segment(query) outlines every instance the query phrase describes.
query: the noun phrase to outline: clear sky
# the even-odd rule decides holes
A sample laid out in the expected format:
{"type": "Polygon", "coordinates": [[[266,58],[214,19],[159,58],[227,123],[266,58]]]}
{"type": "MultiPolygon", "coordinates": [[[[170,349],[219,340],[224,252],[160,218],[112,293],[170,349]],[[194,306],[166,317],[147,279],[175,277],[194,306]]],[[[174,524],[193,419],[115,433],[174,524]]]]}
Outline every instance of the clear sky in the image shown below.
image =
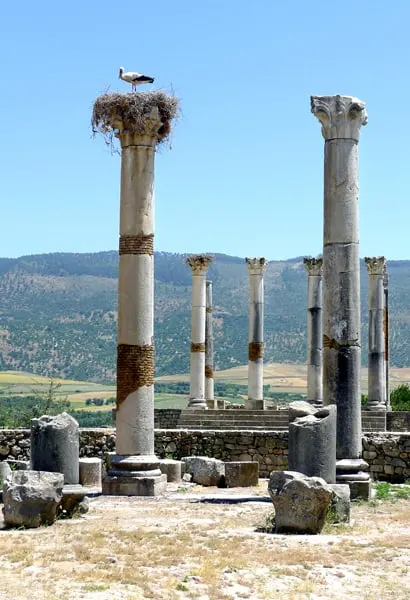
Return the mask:
{"type": "Polygon", "coordinates": [[[117,79],[119,65],[156,77],[155,87],[172,90],[181,98],[182,114],[172,136],[172,149],[158,152],[156,164],[156,250],[175,252],[219,252],[242,256],[264,256],[271,260],[321,252],[322,241],[323,143],[319,123],[310,112],[310,94],[353,94],[366,102],[370,123],[362,128],[360,146],[360,198],[361,256],[385,254],[388,259],[410,258],[410,206],[407,177],[410,168],[408,100],[409,96],[410,2],[406,0],[345,0],[341,2],[310,2],[303,0],[198,0],[46,1],[18,0],[2,5],[0,47],[2,137],[0,147],[0,190],[1,212],[0,257],[60,251],[91,252],[117,248],[118,233],[120,157],[111,155],[101,139],[91,137],[90,118],[93,101],[105,89],[129,91],[129,85],[117,79]]]}

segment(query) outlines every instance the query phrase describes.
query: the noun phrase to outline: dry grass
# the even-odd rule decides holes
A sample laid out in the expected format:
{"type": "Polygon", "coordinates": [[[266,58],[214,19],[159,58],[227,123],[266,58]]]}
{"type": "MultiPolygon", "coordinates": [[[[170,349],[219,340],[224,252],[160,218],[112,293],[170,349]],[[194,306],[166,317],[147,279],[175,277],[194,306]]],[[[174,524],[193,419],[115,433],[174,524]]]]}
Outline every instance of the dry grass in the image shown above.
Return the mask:
{"type": "Polygon", "coordinates": [[[371,598],[404,600],[410,596],[410,505],[406,500],[357,505],[353,509],[354,526],[328,527],[326,536],[284,536],[256,533],[257,524],[272,511],[272,504],[257,502],[230,504],[212,504],[195,501],[195,496],[176,494],[162,500],[102,497],[92,501],[90,512],[86,517],[70,521],[59,521],[53,527],[24,531],[0,531],[2,584],[0,590],[0,600],[27,600],[35,594],[36,600],[48,599],[89,598],[93,600],[140,599],[173,600],[196,599],[221,600],[245,598],[256,600],[311,597],[339,599],[371,598]]]}

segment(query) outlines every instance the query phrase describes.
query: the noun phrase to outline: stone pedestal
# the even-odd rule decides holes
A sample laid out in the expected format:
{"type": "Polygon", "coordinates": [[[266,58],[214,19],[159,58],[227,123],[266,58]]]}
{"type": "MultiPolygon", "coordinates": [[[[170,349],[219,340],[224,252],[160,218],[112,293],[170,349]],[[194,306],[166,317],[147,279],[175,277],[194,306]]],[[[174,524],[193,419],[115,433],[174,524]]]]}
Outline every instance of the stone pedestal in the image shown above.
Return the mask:
{"type": "Polygon", "coordinates": [[[38,419],[32,419],[31,424],[31,469],[34,471],[44,471],[64,474],[64,484],[79,484],[79,430],[77,421],[67,413],[63,413],[56,416],[43,416],[38,419]]]}
{"type": "Polygon", "coordinates": [[[365,263],[369,274],[368,297],[369,320],[368,329],[368,396],[367,409],[373,411],[386,411],[385,359],[384,318],[384,288],[383,281],[386,262],[384,257],[365,257],[365,263]]]}
{"type": "Polygon", "coordinates": [[[321,477],[328,483],[335,483],[336,479],[336,408],[333,404],[317,409],[313,414],[307,411],[305,415],[299,417],[289,424],[289,444],[288,467],[290,471],[296,471],[310,477],[321,477]]]}
{"type": "Polygon", "coordinates": [[[188,408],[193,409],[207,409],[205,394],[205,337],[206,315],[206,274],[213,258],[207,255],[202,254],[188,257],[185,262],[190,266],[192,273],[192,304],[191,327],[190,371],[190,395],[188,408]]]}
{"type": "Polygon", "coordinates": [[[358,212],[358,144],[361,126],[367,123],[365,104],[356,97],[338,96],[311,96],[311,109],[322,125],[322,132],[325,142],[324,171],[324,227],[323,272],[323,386],[324,404],[337,404],[337,459],[359,459],[361,455],[361,410],[360,369],[361,365],[360,280],[358,212]]]}
{"type": "Polygon", "coordinates": [[[322,319],[323,294],[322,287],[322,258],[305,258],[304,263],[308,276],[308,300],[307,343],[308,347],[307,362],[307,389],[308,401],[315,406],[319,407],[323,405],[322,366],[322,340],[323,336],[322,319]]]}
{"type": "Polygon", "coordinates": [[[210,409],[217,409],[218,407],[214,395],[214,365],[213,334],[213,313],[212,290],[212,281],[206,281],[206,312],[205,335],[205,395],[207,407],[210,409]]]}
{"type": "Polygon", "coordinates": [[[245,408],[249,410],[265,410],[265,405],[263,391],[263,364],[264,342],[264,283],[263,278],[267,263],[265,258],[246,258],[249,274],[249,334],[248,357],[248,397],[245,401],[245,408]]]}
{"type": "Polygon", "coordinates": [[[156,145],[169,134],[177,105],[176,99],[161,92],[152,92],[141,94],[122,94],[120,103],[117,94],[103,96],[95,101],[93,115],[93,126],[102,132],[111,131],[119,138],[121,145],[121,179],[118,304],[117,391],[116,414],[116,455],[111,457],[106,476],[103,482],[103,493],[115,495],[156,495],[165,489],[165,476],[160,472],[159,461],[154,452],[154,202],[154,164],[156,145]]]}

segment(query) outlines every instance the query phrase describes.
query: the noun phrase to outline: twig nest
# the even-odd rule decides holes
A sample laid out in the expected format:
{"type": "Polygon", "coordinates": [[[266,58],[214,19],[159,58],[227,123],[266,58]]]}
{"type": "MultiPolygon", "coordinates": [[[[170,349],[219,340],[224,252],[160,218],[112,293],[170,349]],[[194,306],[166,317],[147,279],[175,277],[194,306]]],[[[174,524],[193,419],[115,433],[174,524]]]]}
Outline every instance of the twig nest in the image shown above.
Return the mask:
{"type": "Polygon", "coordinates": [[[129,93],[109,93],[99,96],[94,103],[92,118],[92,127],[93,133],[102,133],[106,138],[107,142],[111,144],[113,137],[126,132],[141,135],[148,135],[156,137],[157,144],[166,140],[170,133],[172,120],[178,116],[179,106],[179,99],[161,91],[151,92],[129,93]]]}

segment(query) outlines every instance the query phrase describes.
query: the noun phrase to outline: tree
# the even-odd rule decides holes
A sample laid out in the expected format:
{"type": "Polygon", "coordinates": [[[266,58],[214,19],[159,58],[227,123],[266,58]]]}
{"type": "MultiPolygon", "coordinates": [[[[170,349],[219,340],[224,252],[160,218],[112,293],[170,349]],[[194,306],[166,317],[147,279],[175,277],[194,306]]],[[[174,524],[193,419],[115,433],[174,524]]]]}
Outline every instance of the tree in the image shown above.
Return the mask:
{"type": "Polygon", "coordinates": [[[390,393],[390,400],[391,406],[393,411],[410,411],[410,388],[408,384],[401,384],[390,393]]]}

